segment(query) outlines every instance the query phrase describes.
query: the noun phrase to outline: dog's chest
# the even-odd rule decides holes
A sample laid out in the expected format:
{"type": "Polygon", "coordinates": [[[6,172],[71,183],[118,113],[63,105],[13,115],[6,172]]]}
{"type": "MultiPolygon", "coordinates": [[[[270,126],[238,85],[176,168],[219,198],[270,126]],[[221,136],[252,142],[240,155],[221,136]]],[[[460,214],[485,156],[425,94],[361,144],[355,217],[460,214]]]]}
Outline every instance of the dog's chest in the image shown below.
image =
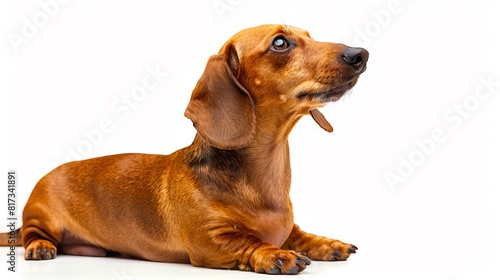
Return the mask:
{"type": "Polygon", "coordinates": [[[281,247],[287,239],[293,227],[293,215],[291,211],[259,211],[253,215],[253,218],[251,222],[252,230],[256,231],[258,236],[263,240],[276,246],[281,247]]]}

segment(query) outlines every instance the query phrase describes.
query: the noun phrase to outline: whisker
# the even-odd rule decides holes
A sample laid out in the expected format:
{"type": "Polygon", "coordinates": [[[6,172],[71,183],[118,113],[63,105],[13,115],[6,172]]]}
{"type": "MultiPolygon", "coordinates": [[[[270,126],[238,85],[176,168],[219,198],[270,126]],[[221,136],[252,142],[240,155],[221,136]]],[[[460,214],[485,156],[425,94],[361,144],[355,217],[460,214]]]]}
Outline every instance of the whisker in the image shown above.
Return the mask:
{"type": "Polygon", "coordinates": [[[287,24],[286,24],[284,19],[281,13],[280,15],[281,19],[283,23],[283,27],[284,27],[286,32],[289,32],[287,24]]]}

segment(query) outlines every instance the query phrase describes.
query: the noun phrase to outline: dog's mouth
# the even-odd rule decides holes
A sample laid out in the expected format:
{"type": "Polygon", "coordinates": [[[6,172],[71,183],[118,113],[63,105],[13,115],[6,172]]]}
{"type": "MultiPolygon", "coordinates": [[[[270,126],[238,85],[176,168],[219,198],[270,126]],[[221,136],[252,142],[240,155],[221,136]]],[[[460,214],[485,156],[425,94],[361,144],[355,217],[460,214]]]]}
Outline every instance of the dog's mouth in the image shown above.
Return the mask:
{"type": "MultiPolygon", "coordinates": [[[[309,92],[302,92],[297,95],[297,99],[309,99],[323,104],[337,101],[347,92],[354,87],[357,81],[358,75],[356,77],[346,83],[339,86],[332,87],[328,89],[323,91],[309,92]]],[[[316,108],[309,111],[312,117],[319,126],[328,132],[333,132],[333,128],[320,111],[316,108]]]]}
{"type": "Polygon", "coordinates": [[[338,101],[344,94],[355,86],[359,77],[362,73],[366,71],[367,67],[366,63],[364,63],[363,67],[356,72],[353,77],[349,79],[341,85],[331,86],[326,85],[326,90],[312,91],[313,92],[306,91],[300,92],[295,96],[299,99],[308,99],[316,101],[325,104],[325,103],[334,102],[338,101]]]}
{"type": "Polygon", "coordinates": [[[332,87],[322,91],[310,92],[300,92],[297,96],[298,99],[310,99],[324,104],[325,103],[335,102],[339,100],[345,93],[354,87],[357,81],[357,77],[346,83],[339,86],[332,87]]]}

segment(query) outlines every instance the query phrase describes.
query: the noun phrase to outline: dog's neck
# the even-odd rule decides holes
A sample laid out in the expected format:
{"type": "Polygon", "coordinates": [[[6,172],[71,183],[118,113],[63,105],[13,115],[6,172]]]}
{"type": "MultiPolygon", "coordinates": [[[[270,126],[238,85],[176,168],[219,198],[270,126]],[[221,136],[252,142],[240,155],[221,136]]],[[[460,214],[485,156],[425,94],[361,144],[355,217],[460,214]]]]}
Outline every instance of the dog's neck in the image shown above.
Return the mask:
{"type": "MultiPolygon", "coordinates": [[[[275,197],[274,201],[289,196],[291,181],[291,176],[290,159],[288,137],[291,130],[296,123],[301,118],[295,115],[281,115],[274,110],[261,110],[257,107],[256,111],[257,117],[257,130],[254,138],[250,145],[241,151],[245,157],[245,163],[248,164],[247,175],[252,183],[258,184],[255,188],[260,188],[263,195],[270,198],[275,197]],[[267,112],[266,114],[260,112],[267,112]]],[[[275,107],[279,110],[281,108],[275,107]]]]}
{"type": "Polygon", "coordinates": [[[188,159],[189,164],[193,169],[198,180],[200,180],[206,191],[221,200],[230,199],[236,195],[244,195],[250,203],[254,204],[255,208],[273,210],[290,209],[289,195],[291,182],[291,176],[288,140],[288,134],[300,117],[296,116],[277,120],[275,116],[267,116],[261,115],[256,119],[263,122],[267,122],[267,126],[257,124],[257,132],[249,146],[235,150],[224,150],[213,147],[198,134],[190,147],[192,158],[188,159]]]}

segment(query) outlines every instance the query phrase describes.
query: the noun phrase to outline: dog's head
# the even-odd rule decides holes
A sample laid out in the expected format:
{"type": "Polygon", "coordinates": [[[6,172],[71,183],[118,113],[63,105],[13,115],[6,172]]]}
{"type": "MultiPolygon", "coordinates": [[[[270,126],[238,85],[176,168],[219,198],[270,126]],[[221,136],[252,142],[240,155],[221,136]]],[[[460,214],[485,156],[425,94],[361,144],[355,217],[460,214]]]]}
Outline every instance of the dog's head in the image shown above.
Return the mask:
{"type": "Polygon", "coordinates": [[[355,85],[360,74],[365,71],[369,52],[361,48],[353,48],[340,44],[314,41],[308,32],[295,27],[278,25],[263,25],[241,31],[228,40],[217,55],[211,57],[202,76],[193,92],[190,102],[184,114],[192,120],[199,134],[212,145],[222,149],[235,149],[247,146],[252,140],[255,133],[259,117],[274,114],[277,121],[284,121],[284,118],[296,118],[309,113],[324,130],[333,131],[331,126],[317,109],[329,102],[337,101],[350,89],[355,85]]]}

